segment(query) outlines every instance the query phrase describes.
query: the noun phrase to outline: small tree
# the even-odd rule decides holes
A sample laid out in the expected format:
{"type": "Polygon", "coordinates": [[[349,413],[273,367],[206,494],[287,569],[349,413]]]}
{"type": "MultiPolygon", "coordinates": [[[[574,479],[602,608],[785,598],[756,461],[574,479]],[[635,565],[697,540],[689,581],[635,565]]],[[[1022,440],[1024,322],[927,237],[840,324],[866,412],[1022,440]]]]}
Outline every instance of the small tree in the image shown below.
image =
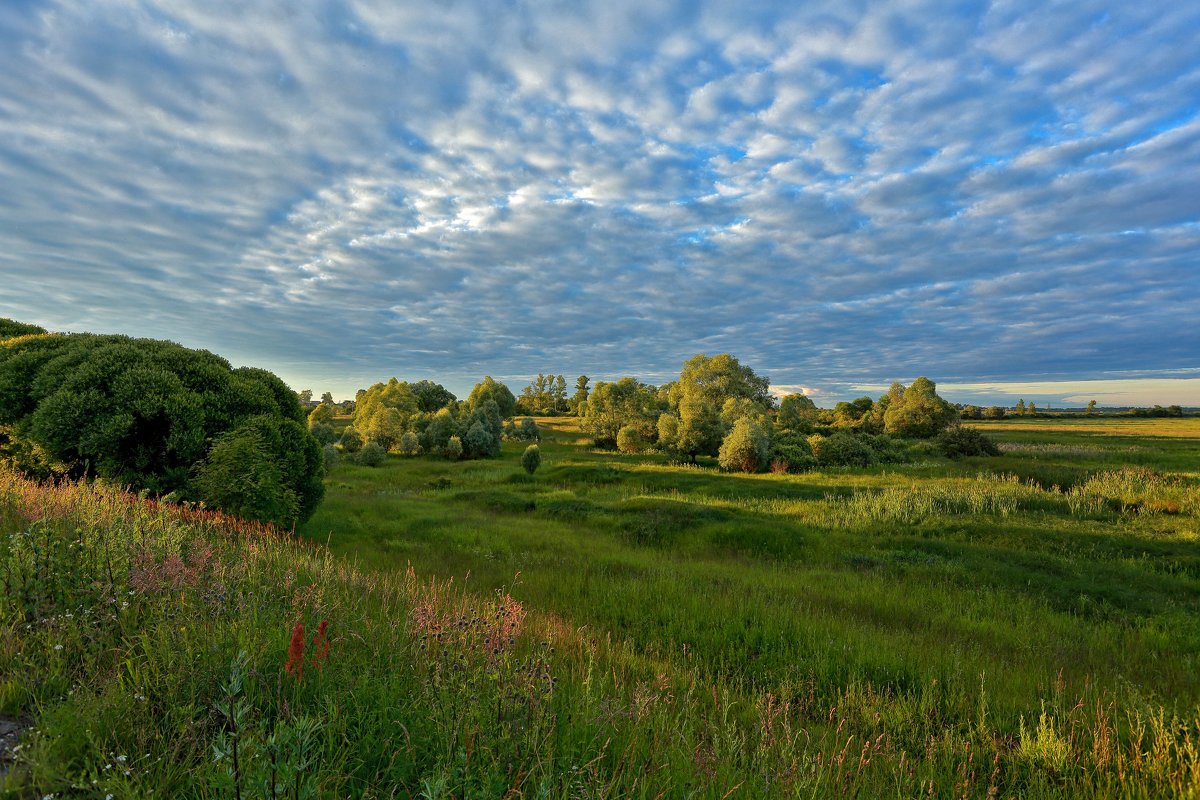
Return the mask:
{"type": "Polygon", "coordinates": [[[378,443],[373,441],[369,441],[358,451],[355,462],[362,466],[377,467],[386,462],[387,455],[385,449],[378,443]]]}
{"type": "Polygon", "coordinates": [[[297,494],[285,485],[280,468],[275,464],[262,433],[252,426],[218,436],[202,465],[198,467],[193,485],[196,493],[206,504],[220,508],[235,516],[268,522],[287,527],[296,521],[299,510],[297,494]]]}
{"type": "Polygon", "coordinates": [[[338,438],[334,428],[331,424],[325,423],[319,423],[310,426],[310,432],[315,439],[322,445],[329,445],[335,442],[338,438]]]}
{"type": "Polygon", "coordinates": [[[616,439],[618,450],[623,453],[632,454],[640,453],[644,449],[645,443],[638,428],[632,425],[628,425],[621,428],[618,432],[616,439]]]}
{"type": "Polygon", "coordinates": [[[353,426],[346,426],[340,439],[340,443],[344,451],[351,454],[356,453],[363,447],[363,439],[353,426]]]}
{"type": "Polygon", "coordinates": [[[1095,413],[1095,409],[1097,401],[1093,399],[1088,402],[1085,412],[1088,415],[1092,415],[1095,413]]]}
{"type": "Polygon", "coordinates": [[[444,450],[446,458],[450,460],[457,460],[461,458],[463,453],[463,446],[461,440],[458,436],[451,436],[447,441],[444,450]]]}
{"type": "Polygon", "coordinates": [[[529,441],[540,441],[540,429],[535,420],[530,417],[524,417],[521,421],[518,430],[518,435],[523,439],[529,441]]]}
{"type": "Polygon", "coordinates": [[[718,462],[722,468],[731,471],[737,469],[748,473],[757,472],[767,464],[770,445],[767,434],[756,422],[749,418],[742,418],[737,422],[721,444],[718,455],[718,462]]]}
{"type": "Polygon", "coordinates": [[[527,447],[522,456],[521,463],[526,472],[532,475],[538,468],[541,462],[540,450],[538,445],[534,444],[527,447]]]}
{"type": "Polygon", "coordinates": [[[417,454],[420,447],[417,435],[409,430],[401,436],[398,448],[401,454],[407,456],[412,456],[417,454]]]}
{"type": "Polygon", "coordinates": [[[321,424],[333,425],[334,409],[332,404],[326,403],[321,403],[308,415],[308,424],[311,429],[314,425],[321,424]]]}
{"type": "Polygon", "coordinates": [[[327,473],[339,462],[339,453],[336,447],[332,444],[325,444],[322,449],[325,468],[327,473]]]}

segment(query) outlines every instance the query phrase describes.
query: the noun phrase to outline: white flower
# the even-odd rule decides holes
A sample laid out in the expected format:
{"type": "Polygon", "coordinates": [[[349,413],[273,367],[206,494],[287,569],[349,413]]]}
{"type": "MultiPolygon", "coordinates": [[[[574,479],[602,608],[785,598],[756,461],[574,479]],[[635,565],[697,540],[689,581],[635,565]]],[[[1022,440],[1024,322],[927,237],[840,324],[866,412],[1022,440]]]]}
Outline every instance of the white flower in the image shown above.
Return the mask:
{"type": "Polygon", "coordinates": [[[63,649],[63,645],[59,644],[57,645],[53,648],[57,651],[61,651],[63,649]]]}

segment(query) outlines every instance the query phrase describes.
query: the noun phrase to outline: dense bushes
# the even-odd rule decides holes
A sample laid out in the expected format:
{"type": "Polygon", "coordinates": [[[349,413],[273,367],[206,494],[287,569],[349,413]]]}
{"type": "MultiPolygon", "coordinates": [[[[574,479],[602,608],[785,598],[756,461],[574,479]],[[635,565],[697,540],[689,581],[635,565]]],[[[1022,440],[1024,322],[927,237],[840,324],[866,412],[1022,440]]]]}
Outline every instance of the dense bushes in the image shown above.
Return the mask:
{"type": "Polygon", "coordinates": [[[946,429],[935,438],[933,442],[939,452],[950,458],[955,459],[967,456],[1000,456],[1000,450],[994,442],[975,428],[957,425],[946,429]]]}
{"type": "Polygon", "coordinates": [[[60,474],[77,477],[99,477],[136,490],[206,503],[228,511],[287,526],[309,518],[324,494],[321,445],[307,432],[306,419],[295,393],[273,374],[256,368],[232,368],[226,360],[206,351],[192,350],[170,342],[88,334],[21,336],[0,343],[0,458],[34,475],[60,474]]]}

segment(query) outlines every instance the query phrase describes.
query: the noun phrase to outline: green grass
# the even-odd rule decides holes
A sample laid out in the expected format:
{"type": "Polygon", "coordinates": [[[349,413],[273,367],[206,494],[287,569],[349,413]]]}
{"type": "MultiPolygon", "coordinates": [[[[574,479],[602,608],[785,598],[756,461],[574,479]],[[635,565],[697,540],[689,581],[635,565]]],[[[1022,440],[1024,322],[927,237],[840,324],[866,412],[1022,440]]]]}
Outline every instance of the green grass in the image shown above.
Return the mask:
{"type": "Polygon", "coordinates": [[[10,783],[22,791],[128,796],[266,796],[265,763],[311,796],[492,797],[979,797],[1182,796],[1200,791],[1200,425],[1194,420],[1036,419],[980,425],[1003,444],[1003,456],[954,462],[919,454],[912,463],[786,475],[733,475],[665,459],[595,452],[568,421],[543,420],[542,467],[531,477],[518,466],[523,443],[506,443],[501,460],[458,463],[392,456],[378,469],[341,464],[329,476],[326,502],[298,534],[302,544],[219,517],[141,506],[103,488],[37,488],[10,477],[0,487],[0,528],[8,538],[0,634],[0,712],[39,720],[10,783]],[[319,619],[331,620],[329,658],[299,682],[283,668],[294,622],[311,632],[319,619]],[[137,752],[130,776],[103,767],[117,755],[137,752]],[[231,777],[233,740],[250,756],[231,777]]]}

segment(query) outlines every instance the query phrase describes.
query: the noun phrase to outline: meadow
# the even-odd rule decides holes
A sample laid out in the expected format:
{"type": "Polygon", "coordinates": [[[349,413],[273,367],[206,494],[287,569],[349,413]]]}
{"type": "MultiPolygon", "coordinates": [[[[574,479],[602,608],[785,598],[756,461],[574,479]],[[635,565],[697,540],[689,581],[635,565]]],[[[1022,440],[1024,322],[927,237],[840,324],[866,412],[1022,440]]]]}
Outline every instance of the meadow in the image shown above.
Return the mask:
{"type": "Polygon", "coordinates": [[[1040,418],[976,423],[1000,444],[1001,456],[950,461],[917,444],[908,463],[790,474],[722,474],[710,463],[675,465],[659,454],[623,455],[594,450],[569,419],[542,419],[542,466],[530,476],[518,464],[525,443],[505,443],[501,459],[457,462],[393,455],[378,469],[340,463],[327,476],[327,497],[313,518],[291,536],[195,509],[185,514],[102,487],[40,487],[8,475],[0,486],[0,525],[7,541],[0,650],[0,713],[35,721],[6,785],[29,796],[367,797],[1188,797],[1200,788],[1200,419],[1040,418]]]}

